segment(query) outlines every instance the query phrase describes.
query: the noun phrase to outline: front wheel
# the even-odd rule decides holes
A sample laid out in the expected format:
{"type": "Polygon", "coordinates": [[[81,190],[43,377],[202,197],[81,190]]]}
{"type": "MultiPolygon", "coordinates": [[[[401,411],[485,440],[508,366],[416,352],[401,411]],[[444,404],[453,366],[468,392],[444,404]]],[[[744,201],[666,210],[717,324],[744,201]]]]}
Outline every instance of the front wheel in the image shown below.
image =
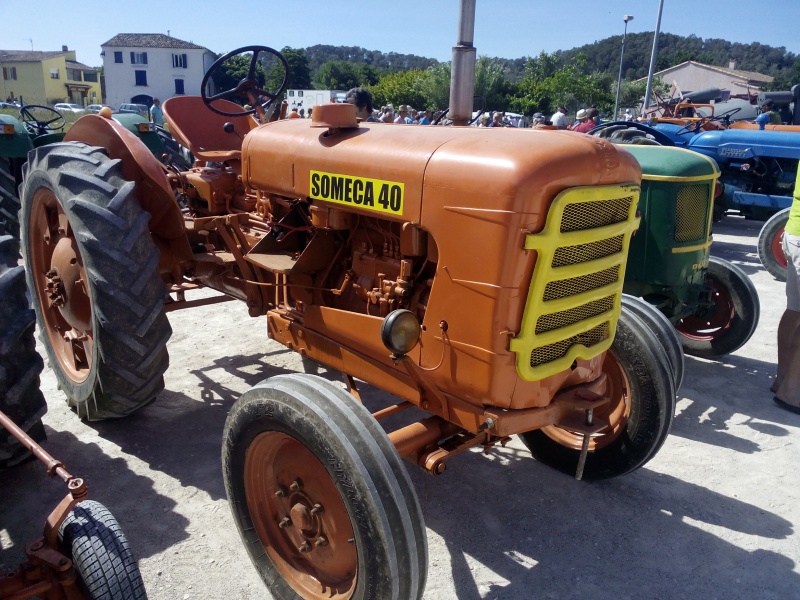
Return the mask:
{"type": "Polygon", "coordinates": [[[755,287],[745,272],[735,265],[723,259],[712,256],[709,263],[706,280],[711,286],[711,305],[702,307],[694,314],[683,319],[676,326],[686,353],[696,356],[710,358],[732,353],[745,344],[753,334],[759,321],[760,305],[758,294],[755,287]]]}
{"type": "Polygon", "coordinates": [[[786,282],[788,263],[782,247],[783,233],[788,220],[790,208],[786,208],[773,215],[764,225],[759,233],[758,244],[758,253],[762,264],[769,273],[779,281],[786,282]]]}
{"type": "Polygon", "coordinates": [[[90,600],[146,600],[147,596],[140,572],[127,540],[117,521],[105,506],[96,501],[86,500],[77,504],[69,514],[59,529],[59,538],[64,549],[71,557],[80,577],[80,585],[90,600]]]}
{"type": "Polygon", "coordinates": [[[621,301],[623,308],[630,311],[640,318],[654,334],[665,350],[674,376],[675,391],[678,392],[682,384],[685,367],[685,360],[680,338],[671,322],[664,314],[644,299],[626,294],[622,294],[621,301]]]}
{"type": "Polygon", "coordinates": [[[420,506],[404,465],[384,431],[364,407],[342,389],[319,377],[301,374],[275,376],[249,390],[233,406],[225,424],[222,459],[226,491],[239,532],[259,573],[275,599],[361,599],[412,600],[422,598],[427,572],[427,541],[420,506]]]}
{"type": "Polygon", "coordinates": [[[171,332],[164,310],[165,287],[158,272],[159,255],[148,228],[150,214],[142,210],[134,193],[134,184],[123,179],[121,161],[108,159],[104,150],[78,143],[62,143],[39,147],[30,154],[21,189],[21,234],[28,286],[44,345],[60,387],[81,418],[95,420],[129,415],[152,401],[163,386],[163,374],[168,365],[166,344],[171,332]]]}
{"type": "MultiPolygon", "coordinates": [[[[647,325],[632,312],[623,311],[618,322],[614,341],[605,358],[603,370],[607,377],[606,395],[610,396],[610,402],[594,411],[595,417],[606,423],[605,428],[590,437],[588,452],[582,478],[590,480],[606,479],[626,474],[642,466],[652,458],[667,438],[675,410],[675,392],[670,364],[665,351],[647,325]]],[[[536,459],[572,476],[576,473],[583,440],[582,433],[555,426],[548,427],[521,434],[521,439],[536,459]]]]}

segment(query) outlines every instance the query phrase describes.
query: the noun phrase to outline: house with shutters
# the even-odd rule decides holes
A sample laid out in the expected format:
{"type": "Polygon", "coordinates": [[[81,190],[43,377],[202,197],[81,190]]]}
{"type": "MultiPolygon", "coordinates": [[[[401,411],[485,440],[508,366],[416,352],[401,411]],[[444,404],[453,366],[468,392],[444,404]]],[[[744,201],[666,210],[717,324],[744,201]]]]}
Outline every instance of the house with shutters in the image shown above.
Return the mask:
{"type": "Polygon", "coordinates": [[[162,101],[176,95],[198,95],[204,74],[215,59],[215,55],[207,48],[163,34],[145,34],[123,33],[115,36],[101,45],[104,69],[106,101],[109,105],[116,108],[123,103],[131,103],[151,105],[154,97],[162,101]]]}
{"type": "Polygon", "coordinates": [[[0,50],[0,71],[2,75],[0,82],[0,101],[9,99],[22,100],[27,104],[51,105],[61,102],[77,103],[84,106],[88,104],[101,102],[101,86],[98,69],[78,62],[75,51],[63,45],[61,51],[44,51],[0,50]]]}

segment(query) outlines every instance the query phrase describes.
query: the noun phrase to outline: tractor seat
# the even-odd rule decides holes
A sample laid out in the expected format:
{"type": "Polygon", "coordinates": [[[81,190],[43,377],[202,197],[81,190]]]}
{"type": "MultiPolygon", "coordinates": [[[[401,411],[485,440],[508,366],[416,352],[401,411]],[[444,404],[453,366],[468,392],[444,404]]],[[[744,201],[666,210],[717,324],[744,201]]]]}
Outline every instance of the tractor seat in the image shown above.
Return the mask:
{"type": "MultiPolygon", "coordinates": [[[[164,101],[162,108],[171,133],[176,140],[200,160],[208,162],[221,162],[241,159],[242,138],[259,123],[250,115],[226,116],[211,111],[200,96],[175,96],[164,101]],[[233,123],[236,132],[226,133],[223,128],[226,123],[233,123]]],[[[217,108],[231,112],[241,111],[242,107],[226,100],[218,100],[214,103],[217,108]]]]}

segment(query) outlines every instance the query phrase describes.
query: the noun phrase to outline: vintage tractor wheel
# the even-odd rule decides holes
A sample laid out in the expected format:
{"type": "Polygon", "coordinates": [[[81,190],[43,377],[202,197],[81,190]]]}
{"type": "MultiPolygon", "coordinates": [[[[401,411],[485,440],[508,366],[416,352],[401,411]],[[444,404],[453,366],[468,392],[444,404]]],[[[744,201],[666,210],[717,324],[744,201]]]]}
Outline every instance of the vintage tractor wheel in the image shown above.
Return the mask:
{"type": "Polygon", "coordinates": [[[693,315],[682,319],[676,327],[681,336],[681,341],[687,354],[708,358],[732,353],[746,343],[754,332],[759,321],[760,305],[756,289],[744,271],[728,261],[712,256],[708,265],[707,279],[713,287],[712,306],[700,310],[693,315]]]}
{"type": "MultiPolygon", "coordinates": [[[[39,377],[43,367],[43,361],[36,351],[34,338],[35,314],[29,307],[26,292],[24,268],[18,265],[19,242],[8,235],[1,235],[0,240],[0,409],[39,443],[46,438],[41,416],[46,412],[46,404],[39,387],[39,377]]],[[[10,467],[34,456],[12,435],[0,426],[0,468],[10,467]]]]}
{"type": "MultiPolygon", "coordinates": [[[[613,345],[606,355],[603,369],[608,378],[607,394],[612,398],[610,403],[595,410],[595,417],[606,422],[607,426],[597,434],[591,436],[583,476],[587,480],[605,479],[626,474],[644,465],[658,451],[669,433],[675,410],[675,393],[672,374],[667,354],[647,325],[633,313],[623,310],[619,320],[613,345]]],[[[521,438],[536,459],[565,473],[575,475],[584,436],[578,432],[553,426],[548,427],[521,434],[521,438]]]]}
{"type": "Polygon", "coordinates": [[[19,170],[19,165],[14,163],[15,159],[10,159],[6,157],[0,157],[0,235],[8,234],[19,240],[19,227],[18,216],[20,205],[17,193],[17,179],[14,172],[15,168],[19,170]]]}
{"type": "Polygon", "coordinates": [[[764,225],[760,232],[758,240],[758,253],[762,264],[769,273],[779,281],[785,282],[787,277],[787,260],[782,247],[784,229],[788,219],[790,209],[786,208],[773,215],[764,225]]]}
{"type": "Polygon", "coordinates": [[[166,291],[158,271],[159,256],[148,229],[149,214],[142,210],[133,192],[134,184],[123,179],[120,161],[108,159],[103,150],[75,142],[40,147],[31,154],[21,189],[22,210],[21,215],[23,251],[26,261],[28,286],[49,361],[69,403],[82,419],[95,420],[129,415],[152,401],[163,387],[163,374],[169,364],[166,344],[171,332],[163,307],[166,291]]]}
{"type": "Polygon", "coordinates": [[[238,530],[260,575],[276,599],[384,599],[411,600],[422,598],[427,572],[427,547],[426,534],[419,502],[403,463],[387,436],[365,407],[336,385],[313,375],[293,374],[273,377],[249,390],[233,406],[225,424],[222,459],[226,490],[238,530]]]}
{"type": "Polygon", "coordinates": [[[63,548],[71,557],[80,577],[80,584],[87,597],[92,600],[146,600],[147,596],[139,569],[126,538],[117,521],[105,506],[96,501],[86,500],[77,504],[69,514],[59,529],[59,538],[63,548]]]}
{"type": "Polygon", "coordinates": [[[660,311],[642,298],[622,293],[622,306],[642,319],[656,337],[666,351],[674,377],[675,392],[678,392],[682,384],[685,367],[684,353],[679,336],[669,319],[660,311]]]}

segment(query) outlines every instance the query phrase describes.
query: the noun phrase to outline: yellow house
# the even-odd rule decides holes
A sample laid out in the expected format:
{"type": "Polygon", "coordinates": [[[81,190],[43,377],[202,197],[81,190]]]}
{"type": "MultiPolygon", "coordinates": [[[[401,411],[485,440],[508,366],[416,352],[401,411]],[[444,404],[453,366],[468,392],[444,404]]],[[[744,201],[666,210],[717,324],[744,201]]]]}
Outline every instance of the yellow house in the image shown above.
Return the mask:
{"type": "Polygon", "coordinates": [[[98,69],[79,63],[76,58],[76,53],[63,46],[60,52],[0,50],[0,67],[3,75],[0,81],[0,101],[11,99],[17,100],[21,98],[26,104],[52,105],[61,102],[68,102],[83,105],[102,102],[101,84],[98,69]]]}

